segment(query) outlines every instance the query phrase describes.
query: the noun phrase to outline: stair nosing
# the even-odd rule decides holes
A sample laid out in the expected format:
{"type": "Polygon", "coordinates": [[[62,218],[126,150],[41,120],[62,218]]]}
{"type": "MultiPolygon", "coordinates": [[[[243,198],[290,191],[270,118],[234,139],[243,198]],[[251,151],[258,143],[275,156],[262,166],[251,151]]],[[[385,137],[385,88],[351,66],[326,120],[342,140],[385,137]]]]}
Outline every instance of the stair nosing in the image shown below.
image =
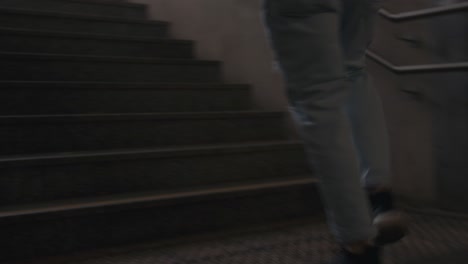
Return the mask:
{"type": "Polygon", "coordinates": [[[66,60],[71,61],[83,61],[106,62],[122,62],[133,63],[156,64],[164,64],[171,65],[175,64],[196,65],[219,65],[222,63],[219,61],[206,60],[190,59],[182,59],[176,58],[172,59],[162,58],[145,58],[139,57],[117,56],[104,56],[84,55],[62,54],[36,53],[14,52],[0,52],[0,60],[4,58],[11,58],[29,60],[33,59],[36,60],[49,60],[62,61],[66,60]]]}
{"type": "Polygon", "coordinates": [[[168,26],[171,24],[165,21],[151,20],[139,19],[135,19],[116,17],[108,16],[88,15],[80,14],[65,12],[60,12],[46,11],[36,10],[17,8],[10,8],[0,7],[0,13],[11,13],[27,15],[59,18],[66,19],[80,20],[97,21],[114,22],[118,23],[135,24],[153,25],[168,26]]]}
{"type": "Polygon", "coordinates": [[[312,184],[319,182],[311,176],[307,177],[297,177],[286,180],[270,180],[267,182],[253,184],[251,183],[235,184],[237,185],[229,184],[228,186],[220,184],[216,186],[200,187],[189,190],[176,190],[163,192],[145,193],[136,193],[95,198],[89,198],[77,199],[69,201],[61,201],[37,204],[37,205],[16,206],[11,208],[0,208],[0,220],[2,219],[20,216],[56,213],[97,208],[128,205],[151,202],[164,202],[189,198],[200,198],[221,195],[225,195],[274,189],[292,187],[297,187],[312,184]]]}
{"type": "MultiPolygon", "coordinates": [[[[144,4],[135,3],[125,2],[98,2],[86,0],[65,0],[67,2],[73,2],[84,3],[92,5],[112,6],[119,6],[133,8],[146,8],[146,5],[144,4]]],[[[64,0],[59,0],[63,2],[64,0]]]]}
{"type": "Polygon", "coordinates": [[[27,35],[52,37],[61,38],[59,37],[68,38],[82,39],[105,40],[114,40],[119,41],[138,42],[161,43],[165,43],[182,44],[189,45],[193,44],[193,40],[187,40],[179,39],[147,37],[134,36],[112,35],[101,34],[85,33],[78,32],[56,31],[47,31],[28,29],[22,28],[0,27],[0,34],[6,33],[4,34],[27,35]]]}
{"type": "Polygon", "coordinates": [[[59,122],[63,123],[80,122],[109,121],[132,120],[130,121],[143,120],[193,120],[224,119],[249,118],[280,117],[285,113],[278,111],[261,111],[250,110],[246,111],[222,111],[200,112],[180,112],[136,113],[116,113],[94,114],[63,114],[41,115],[10,115],[0,116],[0,124],[11,123],[50,122],[59,122]]]}
{"type": "Polygon", "coordinates": [[[67,152],[32,155],[13,155],[0,157],[0,168],[14,167],[39,166],[54,164],[84,163],[106,161],[148,159],[160,159],[178,157],[185,157],[234,153],[244,153],[266,151],[291,149],[295,149],[303,145],[301,141],[293,140],[279,140],[275,141],[271,141],[241,142],[233,144],[221,144],[203,145],[153,148],[98,151],[67,152]]]}
{"type": "Polygon", "coordinates": [[[155,90],[171,90],[175,89],[179,90],[188,89],[204,89],[211,90],[226,89],[230,90],[234,89],[245,90],[250,90],[251,88],[249,84],[238,84],[217,82],[209,83],[192,83],[188,82],[184,83],[148,82],[91,82],[69,81],[12,81],[0,80],[0,86],[5,85],[10,87],[0,89],[23,88],[30,89],[28,88],[39,89],[93,89],[136,90],[146,89],[155,90]],[[37,87],[38,86],[54,86],[49,88],[37,87]],[[99,86],[97,87],[83,87],[85,86],[99,86]],[[101,87],[103,86],[109,86],[107,87],[101,87]]]}

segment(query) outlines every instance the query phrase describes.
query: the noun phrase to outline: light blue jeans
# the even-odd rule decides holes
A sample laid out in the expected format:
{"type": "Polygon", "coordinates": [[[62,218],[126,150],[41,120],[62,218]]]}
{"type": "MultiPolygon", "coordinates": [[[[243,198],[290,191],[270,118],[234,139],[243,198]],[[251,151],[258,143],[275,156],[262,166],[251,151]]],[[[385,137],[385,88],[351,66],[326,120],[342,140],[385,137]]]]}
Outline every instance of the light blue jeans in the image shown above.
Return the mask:
{"type": "Polygon", "coordinates": [[[375,15],[377,11],[377,0],[264,0],[264,16],[273,48],[286,80],[287,92],[291,110],[300,128],[314,173],[320,178],[320,187],[331,229],[340,243],[350,243],[369,239],[375,236],[375,229],[372,225],[372,218],[365,188],[388,186],[390,177],[389,148],[387,132],[381,103],[377,90],[371,85],[365,63],[365,52],[371,40],[375,15]]]}

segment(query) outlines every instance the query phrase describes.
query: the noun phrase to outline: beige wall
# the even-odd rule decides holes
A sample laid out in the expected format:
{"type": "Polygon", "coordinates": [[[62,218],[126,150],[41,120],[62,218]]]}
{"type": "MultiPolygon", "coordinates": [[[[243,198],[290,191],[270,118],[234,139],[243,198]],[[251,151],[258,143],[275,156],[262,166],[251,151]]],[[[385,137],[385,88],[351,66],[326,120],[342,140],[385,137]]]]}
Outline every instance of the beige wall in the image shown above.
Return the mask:
{"type": "Polygon", "coordinates": [[[150,18],[172,22],[171,32],[174,38],[196,40],[196,53],[198,58],[202,59],[219,60],[223,62],[224,81],[231,83],[247,83],[253,86],[253,95],[255,104],[258,109],[275,110],[286,110],[286,101],[283,90],[280,74],[274,69],[272,61],[272,54],[267,41],[261,19],[261,0],[134,0],[128,0],[131,2],[149,4],[150,18]]]}
{"type": "Polygon", "coordinates": [[[415,206],[436,207],[438,196],[437,192],[436,163],[434,149],[432,107],[428,101],[423,97],[413,96],[420,93],[424,96],[424,88],[428,81],[429,75],[414,75],[399,76],[368,59],[369,68],[374,78],[374,84],[380,91],[384,107],[391,143],[392,170],[394,191],[402,200],[415,206]]]}
{"type": "Polygon", "coordinates": [[[386,9],[390,10],[392,12],[404,12],[418,10],[424,8],[432,7],[435,4],[433,3],[437,0],[383,0],[384,5],[386,9]]]}

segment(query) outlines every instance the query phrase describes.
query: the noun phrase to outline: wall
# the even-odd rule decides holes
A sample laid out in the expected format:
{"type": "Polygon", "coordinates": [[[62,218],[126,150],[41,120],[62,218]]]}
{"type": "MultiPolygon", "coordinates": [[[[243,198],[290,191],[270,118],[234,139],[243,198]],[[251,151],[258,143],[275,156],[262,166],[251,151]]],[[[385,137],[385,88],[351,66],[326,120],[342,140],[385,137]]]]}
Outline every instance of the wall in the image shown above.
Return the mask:
{"type": "Polygon", "coordinates": [[[428,81],[428,75],[397,75],[372,60],[368,60],[369,67],[374,79],[375,86],[380,90],[389,131],[391,145],[392,171],[394,190],[400,199],[406,203],[415,206],[435,207],[437,198],[437,181],[435,172],[436,166],[434,150],[433,120],[430,103],[419,93],[428,81]]]}
{"type": "Polygon", "coordinates": [[[437,160],[437,178],[439,198],[439,205],[446,209],[461,211],[468,213],[468,192],[467,192],[468,180],[468,75],[466,71],[462,72],[454,72],[442,74],[433,80],[436,85],[431,91],[431,101],[433,105],[433,112],[435,143],[435,148],[437,160]]]}
{"type": "Polygon", "coordinates": [[[224,80],[231,83],[247,83],[253,85],[253,94],[256,107],[260,109],[285,111],[287,105],[279,72],[274,69],[272,54],[267,41],[261,19],[261,0],[130,0],[130,2],[149,4],[150,18],[168,21],[172,23],[172,33],[175,38],[195,40],[197,57],[202,59],[219,60],[223,62],[224,80]]]}
{"type": "MultiPolygon", "coordinates": [[[[433,107],[433,116],[435,127],[435,145],[437,160],[438,193],[440,194],[439,205],[445,209],[468,212],[468,193],[466,189],[468,183],[468,75],[466,71],[450,72],[434,76],[432,81],[434,85],[429,94],[433,107]]],[[[453,15],[442,16],[433,20],[432,27],[435,34],[436,53],[441,63],[468,61],[468,37],[466,30],[468,23],[468,12],[464,11],[453,15]]],[[[442,4],[447,4],[459,2],[464,2],[468,0],[433,0],[442,4]]]]}
{"type": "MultiPolygon", "coordinates": [[[[419,206],[424,205],[452,210],[468,212],[466,187],[468,183],[468,162],[468,78],[465,71],[395,75],[387,70],[371,63],[376,83],[382,93],[392,142],[394,179],[398,194],[419,206]]],[[[396,65],[410,65],[467,61],[468,55],[466,29],[466,12],[460,12],[456,14],[446,15],[395,24],[384,19],[379,19],[377,37],[372,49],[396,65]],[[413,46],[399,40],[399,36],[410,36],[420,40],[422,45],[413,46]]],[[[434,0],[427,3],[443,2],[440,0],[434,0]]],[[[452,0],[449,2],[459,2],[467,0],[452,0]]],[[[417,4],[408,0],[408,5],[417,4]]],[[[397,4],[399,0],[388,1],[397,4]]]]}
{"type": "Polygon", "coordinates": [[[385,8],[394,13],[413,11],[434,6],[434,1],[437,1],[435,0],[382,0],[383,4],[384,4],[385,8]]]}
{"type": "MultiPolygon", "coordinates": [[[[396,23],[387,19],[380,15],[377,20],[375,36],[371,49],[381,56],[385,58],[396,65],[410,65],[423,64],[444,63],[464,61],[468,61],[467,42],[468,36],[465,32],[468,25],[468,21],[467,17],[468,11],[464,10],[455,13],[445,14],[396,23]]],[[[448,3],[466,2],[467,0],[431,0],[428,4],[433,2],[439,5],[443,2],[448,3]]],[[[400,0],[387,1],[386,7],[399,2],[400,0]]],[[[411,9],[411,5],[418,3],[416,2],[408,1],[406,8],[411,9]]],[[[400,10],[404,6],[400,3],[400,10]]]]}

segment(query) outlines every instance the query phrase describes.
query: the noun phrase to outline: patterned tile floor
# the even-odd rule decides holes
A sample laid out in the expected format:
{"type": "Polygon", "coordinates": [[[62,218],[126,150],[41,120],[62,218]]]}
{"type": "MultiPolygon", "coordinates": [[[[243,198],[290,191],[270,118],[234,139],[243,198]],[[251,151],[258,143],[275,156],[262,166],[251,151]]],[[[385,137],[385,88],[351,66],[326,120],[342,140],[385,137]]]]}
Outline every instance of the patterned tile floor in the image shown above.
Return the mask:
{"type": "MultiPolygon", "coordinates": [[[[164,247],[149,244],[102,251],[85,257],[77,256],[39,262],[35,261],[27,264],[57,263],[70,264],[268,264],[319,264],[326,263],[337,249],[323,221],[316,220],[291,226],[285,226],[268,230],[264,229],[249,233],[218,237],[201,241],[164,247]]],[[[431,215],[413,214],[411,218],[412,222],[411,234],[400,243],[386,248],[384,264],[468,264],[468,219],[443,217],[431,215]]]]}

